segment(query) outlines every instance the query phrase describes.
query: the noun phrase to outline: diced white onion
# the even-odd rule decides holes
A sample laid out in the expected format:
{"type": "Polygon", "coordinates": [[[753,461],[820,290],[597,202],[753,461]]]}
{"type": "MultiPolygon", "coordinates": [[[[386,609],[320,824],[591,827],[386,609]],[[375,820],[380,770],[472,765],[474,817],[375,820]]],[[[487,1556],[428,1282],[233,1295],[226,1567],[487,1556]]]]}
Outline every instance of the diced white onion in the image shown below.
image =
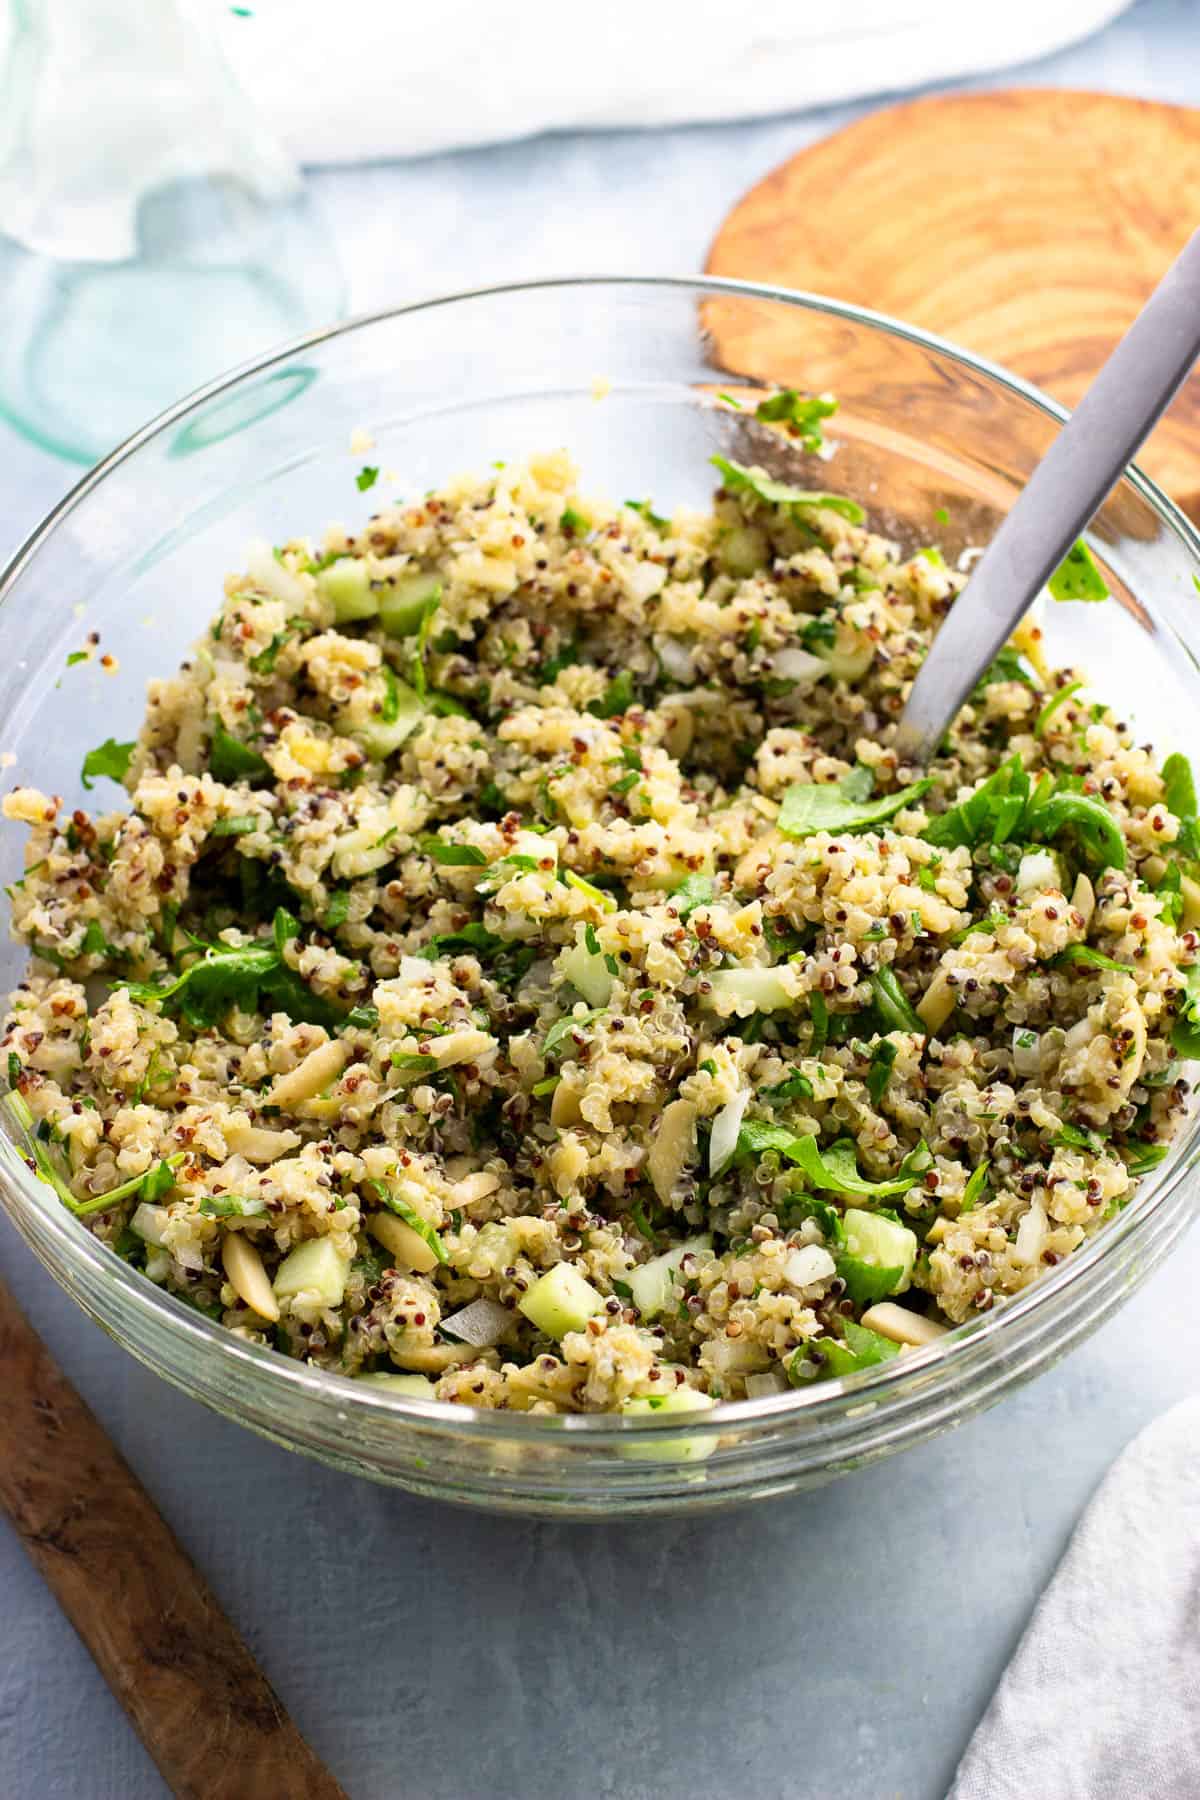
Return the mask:
{"type": "Polygon", "coordinates": [[[836,1272],[836,1265],[833,1258],[826,1249],[818,1245],[807,1245],[793,1251],[782,1265],[784,1276],[791,1285],[800,1288],[831,1278],[836,1272]]]}
{"type": "Polygon", "coordinates": [[[756,1344],[745,1339],[732,1340],[721,1338],[710,1341],[712,1350],[706,1350],[706,1360],[710,1361],[714,1371],[720,1376],[761,1372],[756,1366],[761,1363],[763,1352],[756,1344]]]}
{"type": "Polygon", "coordinates": [[[1016,879],[1016,888],[1019,896],[1054,889],[1061,890],[1061,874],[1057,859],[1051,851],[1040,849],[1028,853],[1021,858],[1016,879]]]}
{"type": "Polygon", "coordinates": [[[678,639],[667,637],[655,646],[664,671],[674,680],[688,682],[694,680],[695,670],[692,649],[678,639]]]}
{"type": "Polygon", "coordinates": [[[743,1116],[751,1098],[750,1089],[743,1089],[728,1102],[714,1118],[709,1145],[709,1172],[715,1178],[728,1164],[734,1153],[743,1116]]]}
{"type": "Polygon", "coordinates": [[[644,602],[659,592],[665,583],[667,574],[665,567],[647,562],[641,562],[626,570],[623,575],[623,584],[626,590],[635,600],[644,602]]]}
{"type": "Polygon", "coordinates": [[[797,646],[781,649],[773,659],[773,673],[776,678],[792,682],[798,687],[807,689],[830,674],[830,666],[828,661],[797,646]]]}
{"type": "Polygon", "coordinates": [[[514,1316],[508,1309],[491,1299],[481,1296],[442,1321],[443,1328],[454,1337],[477,1348],[488,1348],[498,1343],[514,1322],[514,1316]]]}
{"type": "Polygon", "coordinates": [[[1040,1038],[1038,1033],[1027,1027],[1018,1027],[1013,1030],[1012,1043],[1012,1055],[1014,1068],[1019,1075],[1037,1075],[1040,1069],[1040,1038]]]}
{"type": "Polygon", "coordinates": [[[263,541],[256,541],[250,548],[247,555],[247,571],[254,583],[273,598],[281,601],[293,610],[304,611],[308,603],[310,590],[302,578],[283,566],[275,557],[272,548],[263,541]]]}
{"type": "Polygon", "coordinates": [[[170,1214],[166,1208],[141,1201],[130,1218],[130,1229],[146,1242],[160,1248],[163,1246],[165,1230],[170,1221],[170,1214]]]}

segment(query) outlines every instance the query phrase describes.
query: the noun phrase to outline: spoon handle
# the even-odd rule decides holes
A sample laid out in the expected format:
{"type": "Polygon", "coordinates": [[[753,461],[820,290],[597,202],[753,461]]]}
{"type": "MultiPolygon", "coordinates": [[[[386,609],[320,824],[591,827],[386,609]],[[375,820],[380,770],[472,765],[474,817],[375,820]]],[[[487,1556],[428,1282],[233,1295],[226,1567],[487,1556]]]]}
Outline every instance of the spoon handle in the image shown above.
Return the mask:
{"type": "Polygon", "coordinates": [[[904,762],[925,763],[934,752],[950,722],[1037,595],[1094,515],[1187,376],[1200,351],[1200,233],[1194,233],[1081,400],[1007,514],[938,633],[911,690],[899,728],[896,746],[904,762]]]}

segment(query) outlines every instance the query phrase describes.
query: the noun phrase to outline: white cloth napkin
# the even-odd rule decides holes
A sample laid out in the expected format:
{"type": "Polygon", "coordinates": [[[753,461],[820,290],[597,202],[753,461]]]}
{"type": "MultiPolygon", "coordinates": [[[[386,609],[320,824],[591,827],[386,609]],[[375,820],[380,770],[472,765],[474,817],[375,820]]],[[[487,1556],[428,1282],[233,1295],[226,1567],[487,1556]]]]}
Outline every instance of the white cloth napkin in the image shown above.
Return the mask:
{"type": "Polygon", "coordinates": [[[212,7],[226,52],[246,91],[299,162],[338,163],[427,153],[564,129],[649,126],[764,116],[1001,68],[1044,55],[1093,31],[1123,10],[1130,0],[1006,0],[1000,5],[963,4],[963,0],[840,0],[834,5],[762,0],[741,9],[724,0],[651,0],[640,6],[591,0],[523,0],[519,7],[480,0],[437,0],[437,5],[370,0],[248,0],[246,7],[212,7]]]}
{"type": "Polygon", "coordinates": [[[1200,1795],[1200,1399],[1188,1399],[1146,1428],[1117,1460],[1087,1510],[959,1766],[949,1800],[1197,1800],[1200,1795]]]}

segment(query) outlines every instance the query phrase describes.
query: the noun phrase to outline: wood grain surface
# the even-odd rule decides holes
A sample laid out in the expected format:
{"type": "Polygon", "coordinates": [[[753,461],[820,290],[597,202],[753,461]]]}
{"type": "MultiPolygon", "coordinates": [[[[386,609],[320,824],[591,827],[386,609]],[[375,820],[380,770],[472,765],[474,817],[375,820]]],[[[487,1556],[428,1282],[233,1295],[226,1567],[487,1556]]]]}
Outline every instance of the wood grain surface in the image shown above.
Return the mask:
{"type": "MultiPolygon", "coordinates": [[[[147,1494],[0,1283],[0,1369],[5,1397],[0,1412],[0,1503],[175,1794],[185,1800],[347,1800],[343,1790],[304,1741],[240,1637],[154,1507],[147,1494]]],[[[87,1770],[80,1769],[78,1794],[90,1792],[87,1770]]]]}
{"type": "MultiPolygon", "coordinates": [[[[1068,405],[1074,403],[1200,219],[1200,111],[1116,96],[1048,90],[1015,90],[930,98],[878,111],[807,149],[768,176],[736,205],[712,243],[706,268],[713,273],[813,290],[865,305],[935,331],[1016,371],[1068,405]]],[[[1193,516],[1200,516],[1200,378],[1194,374],[1138,459],[1193,516]]],[[[751,366],[742,342],[737,366],[751,366]]]]}

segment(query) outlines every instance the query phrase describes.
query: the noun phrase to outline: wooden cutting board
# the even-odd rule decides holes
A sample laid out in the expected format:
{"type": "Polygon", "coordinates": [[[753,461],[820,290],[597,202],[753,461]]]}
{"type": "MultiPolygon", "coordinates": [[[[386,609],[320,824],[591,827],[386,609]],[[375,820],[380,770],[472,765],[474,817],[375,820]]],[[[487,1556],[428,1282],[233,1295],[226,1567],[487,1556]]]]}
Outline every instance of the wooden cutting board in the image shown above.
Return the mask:
{"type": "MultiPolygon", "coordinates": [[[[1074,403],[1200,219],[1200,111],[1115,96],[1047,90],[1014,90],[926,99],[878,111],[802,152],[769,175],[734,207],[712,244],[706,267],[712,273],[824,292],[918,324],[1009,367],[1069,406],[1074,403]]],[[[1200,376],[1193,375],[1138,460],[1194,518],[1200,518],[1200,376]]]]}

